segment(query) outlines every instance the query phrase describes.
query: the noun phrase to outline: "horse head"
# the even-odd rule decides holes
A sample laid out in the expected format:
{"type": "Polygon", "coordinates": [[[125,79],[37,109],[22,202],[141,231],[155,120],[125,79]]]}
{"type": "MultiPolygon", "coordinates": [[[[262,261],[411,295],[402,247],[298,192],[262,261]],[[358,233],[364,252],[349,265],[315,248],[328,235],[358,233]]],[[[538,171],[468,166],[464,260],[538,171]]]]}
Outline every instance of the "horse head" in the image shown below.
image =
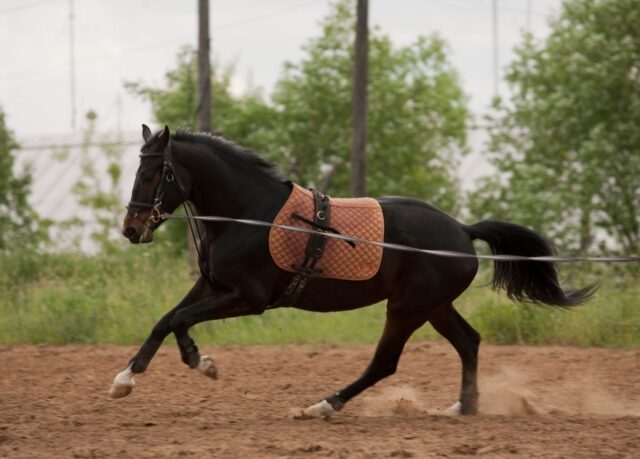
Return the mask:
{"type": "Polygon", "coordinates": [[[142,125],[142,135],[145,143],[141,150],[140,157],[140,165],[137,171],[132,191],[131,199],[128,205],[123,227],[123,235],[133,243],[148,243],[153,241],[153,233],[163,222],[162,214],[173,212],[180,204],[188,199],[188,191],[183,185],[188,182],[185,171],[173,162],[170,131],[167,126],[154,136],[147,125],[142,125]]]}

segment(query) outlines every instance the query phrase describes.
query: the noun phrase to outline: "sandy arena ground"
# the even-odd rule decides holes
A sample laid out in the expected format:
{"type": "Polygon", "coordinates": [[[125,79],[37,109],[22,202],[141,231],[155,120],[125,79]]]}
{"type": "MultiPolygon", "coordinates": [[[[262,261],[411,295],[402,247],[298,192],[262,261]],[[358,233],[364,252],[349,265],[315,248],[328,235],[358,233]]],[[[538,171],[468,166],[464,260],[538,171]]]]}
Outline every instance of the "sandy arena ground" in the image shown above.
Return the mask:
{"type": "Polygon", "coordinates": [[[480,365],[481,416],[448,418],[437,414],[457,399],[460,362],[447,343],[422,342],[408,345],[397,373],[352,401],[343,411],[330,420],[295,421],[289,411],[314,402],[355,378],[366,367],[374,346],[341,347],[300,345],[252,347],[202,348],[216,359],[221,378],[213,381],[183,365],[174,346],[163,347],[145,375],[135,377],[138,382],[131,396],[113,401],[106,396],[113,376],[124,367],[136,349],[132,347],[104,346],[0,346],[0,457],[23,458],[67,457],[72,458],[132,457],[139,458],[187,457],[244,458],[420,458],[427,457],[592,458],[640,458],[640,352],[562,347],[482,346],[480,365]]]}

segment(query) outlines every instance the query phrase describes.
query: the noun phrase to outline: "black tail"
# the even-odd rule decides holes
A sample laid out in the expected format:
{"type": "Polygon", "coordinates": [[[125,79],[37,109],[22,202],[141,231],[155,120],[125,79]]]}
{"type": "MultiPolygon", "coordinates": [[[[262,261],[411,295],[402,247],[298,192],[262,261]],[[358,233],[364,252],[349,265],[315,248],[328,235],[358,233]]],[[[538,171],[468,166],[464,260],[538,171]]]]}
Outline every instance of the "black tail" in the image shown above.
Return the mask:
{"type": "MultiPolygon", "coordinates": [[[[590,299],[597,287],[593,285],[577,290],[563,291],[559,284],[555,263],[532,261],[494,261],[493,289],[497,290],[504,289],[511,300],[522,302],[541,303],[563,307],[569,307],[578,305],[590,299]]],[[[486,241],[489,245],[493,254],[528,256],[547,256],[554,255],[555,251],[549,242],[539,234],[522,226],[505,222],[486,220],[464,228],[472,239],[480,239],[486,241]]]]}

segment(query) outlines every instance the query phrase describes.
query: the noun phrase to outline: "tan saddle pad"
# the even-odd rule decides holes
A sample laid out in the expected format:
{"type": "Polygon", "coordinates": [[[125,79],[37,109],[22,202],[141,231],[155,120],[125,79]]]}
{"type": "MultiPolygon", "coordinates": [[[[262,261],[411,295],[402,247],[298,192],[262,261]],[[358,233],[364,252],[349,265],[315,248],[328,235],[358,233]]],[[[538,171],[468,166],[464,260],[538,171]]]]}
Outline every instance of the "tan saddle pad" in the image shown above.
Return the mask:
{"type": "MultiPolygon", "coordinates": [[[[323,256],[315,266],[323,271],[317,277],[347,280],[368,280],[376,274],[380,266],[382,255],[382,248],[369,244],[356,242],[355,248],[344,241],[328,237],[323,256]]],[[[341,234],[379,242],[384,240],[384,222],[381,207],[377,200],[370,198],[358,198],[338,199],[330,198],[330,226],[341,234]]],[[[281,269],[291,272],[296,272],[291,265],[303,262],[309,234],[273,227],[271,227],[269,237],[269,246],[271,255],[274,261],[281,269]]],[[[313,229],[307,224],[291,217],[294,212],[309,220],[314,221],[314,201],[312,192],[294,184],[291,195],[274,220],[276,224],[313,229]]]]}

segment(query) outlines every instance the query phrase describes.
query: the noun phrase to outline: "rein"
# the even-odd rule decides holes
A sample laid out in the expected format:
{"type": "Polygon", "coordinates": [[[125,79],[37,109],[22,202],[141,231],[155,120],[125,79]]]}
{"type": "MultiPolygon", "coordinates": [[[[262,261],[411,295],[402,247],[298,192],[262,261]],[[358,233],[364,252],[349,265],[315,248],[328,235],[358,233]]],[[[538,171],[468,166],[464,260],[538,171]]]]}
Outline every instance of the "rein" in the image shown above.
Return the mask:
{"type": "MultiPolygon", "coordinates": [[[[305,233],[312,235],[341,240],[354,245],[358,243],[368,244],[388,249],[451,258],[470,258],[499,261],[526,261],[549,262],[640,262],[640,256],[607,256],[599,257],[577,256],[544,256],[530,257],[514,255],[482,255],[440,250],[421,249],[404,245],[384,242],[373,241],[353,236],[335,233],[331,228],[321,230],[283,225],[257,220],[239,219],[217,216],[197,216],[188,201],[188,197],[180,180],[173,169],[171,143],[169,142],[162,153],[141,153],[139,157],[163,157],[164,161],[161,179],[156,190],[152,203],[130,201],[127,206],[133,218],[138,218],[138,212],[131,209],[151,209],[150,220],[154,223],[158,223],[162,220],[174,219],[187,220],[200,261],[199,265],[202,272],[205,259],[202,250],[203,238],[196,221],[211,221],[235,223],[253,226],[274,227],[289,231],[305,233]],[[161,212],[162,199],[165,193],[164,182],[175,185],[183,200],[183,205],[186,216],[161,212]]],[[[204,277],[209,280],[207,273],[203,272],[204,277]]],[[[144,226],[150,230],[145,220],[144,226]]]]}
{"type": "Polygon", "coordinates": [[[173,219],[208,221],[235,223],[264,227],[274,227],[290,231],[322,236],[354,243],[364,243],[388,249],[451,258],[472,258],[485,260],[506,261],[567,262],[640,262],[640,256],[607,256],[599,257],[577,256],[541,256],[531,257],[512,255],[482,255],[440,250],[421,249],[400,244],[373,241],[353,236],[340,234],[293,226],[277,224],[258,220],[244,219],[239,219],[217,216],[186,216],[164,213],[158,217],[164,220],[173,219]]]}

